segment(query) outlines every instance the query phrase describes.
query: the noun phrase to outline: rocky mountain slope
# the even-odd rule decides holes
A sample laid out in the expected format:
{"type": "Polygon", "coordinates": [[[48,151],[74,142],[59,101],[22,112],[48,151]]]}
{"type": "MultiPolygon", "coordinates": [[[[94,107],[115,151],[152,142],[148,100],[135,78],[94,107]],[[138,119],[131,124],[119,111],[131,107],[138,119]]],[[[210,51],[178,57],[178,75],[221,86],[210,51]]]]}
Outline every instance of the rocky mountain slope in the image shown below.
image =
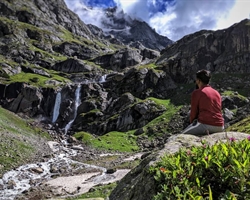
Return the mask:
{"type": "Polygon", "coordinates": [[[106,34],[112,35],[117,39],[118,39],[123,43],[127,45],[134,46],[138,47],[138,43],[141,44],[147,48],[157,50],[159,51],[164,49],[169,45],[173,43],[171,40],[164,36],[157,34],[146,22],[138,20],[139,19],[133,19],[128,15],[123,12],[123,10],[120,10],[116,7],[112,8],[106,8],[105,12],[107,19],[102,21],[102,26],[105,31],[106,34]]]}
{"type": "Polygon", "coordinates": [[[153,98],[167,99],[171,98],[171,102],[176,105],[189,102],[177,102],[178,95],[187,96],[181,100],[187,100],[189,94],[193,87],[192,83],[196,71],[203,68],[211,70],[214,74],[214,82],[219,90],[228,87],[232,89],[240,89],[243,96],[249,97],[248,89],[249,83],[245,76],[249,69],[249,20],[245,20],[225,30],[214,31],[202,31],[185,37],[164,50],[161,56],[157,51],[113,44],[108,41],[98,37],[73,13],[68,9],[63,1],[55,1],[51,3],[35,0],[16,3],[9,1],[1,1],[1,73],[0,96],[2,106],[14,112],[22,112],[32,117],[41,116],[51,123],[57,93],[60,91],[62,98],[58,117],[55,121],[59,129],[64,129],[67,123],[73,118],[74,112],[75,92],[77,88],[76,82],[81,84],[80,97],[81,103],[78,108],[76,118],[72,126],[73,130],[81,130],[100,135],[116,130],[125,131],[141,128],[166,111],[165,107],[158,104],[153,98]]]}
{"type": "Polygon", "coordinates": [[[103,135],[112,131],[119,131],[124,132],[133,130],[147,135],[155,131],[160,137],[164,133],[172,134],[181,130],[186,126],[185,117],[181,116],[171,119],[167,112],[175,113],[180,105],[189,104],[190,94],[194,87],[193,83],[195,72],[200,69],[205,68],[211,70],[213,74],[212,86],[227,94],[227,90],[232,92],[223,99],[225,108],[240,107],[246,102],[249,95],[249,82],[246,75],[249,71],[249,20],[244,20],[225,30],[213,31],[201,31],[187,36],[168,47],[160,53],[144,47],[140,48],[118,45],[96,35],[72,12],[68,10],[63,0],[50,2],[36,0],[16,3],[9,1],[1,1],[1,79],[0,90],[1,106],[16,113],[23,113],[30,117],[40,117],[45,123],[61,132],[70,132],[83,131],[98,135],[103,135]],[[76,108],[76,99],[78,94],[79,102],[76,108]],[[153,121],[160,117],[162,122],[153,121]],[[55,100],[60,95],[60,101],[55,100]],[[237,90],[239,95],[233,92],[237,90]],[[57,115],[53,120],[56,111],[57,115]]]}
{"type": "MultiPolygon", "coordinates": [[[[125,145],[121,142],[120,148],[134,142],[138,147],[130,149],[153,150],[163,146],[170,136],[180,132],[188,123],[187,116],[190,100],[190,94],[194,88],[194,80],[196,71],[203,68],[211,70],[213,76],[211,85],[220,91],[223,97],[223,113],[227,127],[231,127],[238,122],[250,115],[249,102],[249,91],[250,83],[248,78],[250,66],[249,61],[250,49],[250,21],[246,19],[224,30],[212,31],[203,30],[185,37],[167,47],[165,39],[158,35],[145,34],[141,42],[136,39],[140,31],[147,32],[151,29],[145,22],[133,21],[130,25],[140,29],[131,32],[134,39],[120,35],[104,36],[101,29],[91,25],[84,24],[77,15],[68,9],[62,0],[45,1],[37,0],[22,1],[2,0],[0,5],[0,103],[2,107],[11,111],[37,120],[51,133],[72,135],[76,133],[81,135],[79,139],[91,138],[92,141],[99,141],[114,134],[122,134],[130,142],[125,145]],[[152,36],[154,40],[159,41],[157,47],[153,46],[148,42],[152,36]],[[165,48],[160,53],[159,51],[165,44],[165,48]]],[[[247,127],[244,132],[248,132],[247,127]]]]}

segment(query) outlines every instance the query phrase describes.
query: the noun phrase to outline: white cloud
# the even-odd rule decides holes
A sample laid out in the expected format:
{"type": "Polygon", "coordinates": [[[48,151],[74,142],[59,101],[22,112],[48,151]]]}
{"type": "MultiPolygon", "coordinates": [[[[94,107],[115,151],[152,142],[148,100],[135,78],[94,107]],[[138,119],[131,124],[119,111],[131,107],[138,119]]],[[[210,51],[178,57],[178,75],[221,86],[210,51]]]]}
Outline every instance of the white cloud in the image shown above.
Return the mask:
{"type": "Polygon", "coordinates": [[[129,14],[136,18],[142,19],[145,21],[160,34],[168,37],[173,40],[177,40],[188,34],[193,33],[202,29],[213,30],[221,29],[226,28],[246,18],[250,18],[250,0],[175,0],[170,3],[166,0],[115,0],[118,5],[121,6],[124,11],[129,14]],[[155,11],[157,4],[165,5],[167,10],[159,12],[155,11]]]}
{"type": "Polygon", "coordinates": [[[129,14],[132,18],[136,18],[147,22],[149,19],[149,8],[147,2],[147,0],[113,0],[115,1],[117,5],[121,7],[125,13],[129,14]]]}
{"type": "Polygon", "coordinates": [[[173,40],[177,40],[188,34],[193,33],[202,29],[206,29],[210,30],[215,28],[217,25],[217,20],[222,18],[231,10],[234,5],[235,1],[233,0],[188,0],[178,0],[175,4],[168,8],[166,12],[162,13],[157,13],[151,18],[149,23],[152,27],[156,29],[157,32],[168,37],[173,40]]]}
{"type": "Polygon", "coordinates": [[[217,23],[217,27],[216,25],[215,29],[223,29],[228,27],[235,23],[239,22],[244,19],[249,18],[250,18],[250,1],[248,0],[236,0],[234,7],[228,12],[230,13],[226,13],[224,17],[220,18],[217,23]]]}
{"type": "MultiPolygon", "coordinates": [[[[122,9],[133,18],[137,18],[146,22],[160,34],[166,36],[175,41],[186,35],[203,29],[214,30],[226,28],[246,18],[250,18],[250,0],[173,0],[169,2],[169,0],[114,0],[118,7],[122,9]]],[[[90,23],[102,28],[101,20],[106,20],[104,14],[100,8],[93,8],[92,12],[87,12],[82,3],[83,0],[65,0],[66,3],[71,10],[77,13],[86,24],[90,23]]],[[[85,2],[90,0],[84,0],[85,2]]]]}
{"type": "Polygon", "coordinates": [[[102,20],[106,19],[104,11],[100,8],[99,7],[89,8],[81,1],[83,0],[65,0],[65,2],[68,8],[77,14],[85,24],[92,24],[98,27],[103,28],[102,25],[102,20]]]}

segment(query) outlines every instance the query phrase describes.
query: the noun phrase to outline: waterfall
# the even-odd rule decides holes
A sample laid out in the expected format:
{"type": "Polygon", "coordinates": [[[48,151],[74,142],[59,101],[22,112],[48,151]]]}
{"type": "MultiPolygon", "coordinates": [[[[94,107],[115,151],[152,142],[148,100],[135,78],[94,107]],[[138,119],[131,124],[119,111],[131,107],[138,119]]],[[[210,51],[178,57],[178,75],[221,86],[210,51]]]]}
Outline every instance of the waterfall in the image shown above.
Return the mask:
{"type": "Polygon", "coordinates": [[[60,109],[61,101],[61,92],[59,91],[56,96],[56,98],[54,106],[53,114],[52,123],[56,122],[57,118],[58,118],[60,109]]]}
{"type": "Polygon", "coordinates": [[[72,120],[65,126],[65,135],[69,129],[74,121],[77,115],[77,109],[81,102],[80,101],[80,94],[81,86],[79,83],[75,92],[75,97],[74,112],[74,116],[72,120]]]}
{"type": "Polygon", "coordinates": [[[106,80],[107,75],[103,75],[103,77],[102,75],[99,81],[99,83],[103,83],[107,81],[106,80]]]}

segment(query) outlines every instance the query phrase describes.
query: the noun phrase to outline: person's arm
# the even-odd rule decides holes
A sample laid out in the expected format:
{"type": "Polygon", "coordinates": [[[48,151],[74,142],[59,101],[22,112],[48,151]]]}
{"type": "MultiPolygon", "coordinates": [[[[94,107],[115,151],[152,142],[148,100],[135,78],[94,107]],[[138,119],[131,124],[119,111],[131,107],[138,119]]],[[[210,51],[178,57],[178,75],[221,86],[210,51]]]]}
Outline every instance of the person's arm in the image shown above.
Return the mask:
{"type": "Polygon", "coordinates": [[[198,90],[196,90],[192,93],[191,100],[191,106],[190,119],[190,123],[191,123],[196,119],[198,118],[199,110],[199,99],[198,90]]]}

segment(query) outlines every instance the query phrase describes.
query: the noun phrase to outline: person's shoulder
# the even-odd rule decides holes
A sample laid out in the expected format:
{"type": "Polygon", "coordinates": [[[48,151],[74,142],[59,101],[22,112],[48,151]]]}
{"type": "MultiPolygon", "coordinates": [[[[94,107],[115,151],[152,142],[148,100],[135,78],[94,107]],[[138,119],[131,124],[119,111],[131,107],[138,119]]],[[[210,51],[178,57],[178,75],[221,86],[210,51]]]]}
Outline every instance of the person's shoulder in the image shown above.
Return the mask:
{"type": "Polygon", "coordinates": [[[218,90],[210,86],[210,89],[219,93],[218,90]]]}
{"type": "Polygon", "coordinates": [[[209,90],[219,95],[220,95],[219,91],[214,88],[210,87],[210,89],[209,90]]]}
{"type": "Polygon", "coordinates": [[[200,89],[195,89],[192,93],[192,95],[196,95],[202,92],[201,91],[200,89]]]}

